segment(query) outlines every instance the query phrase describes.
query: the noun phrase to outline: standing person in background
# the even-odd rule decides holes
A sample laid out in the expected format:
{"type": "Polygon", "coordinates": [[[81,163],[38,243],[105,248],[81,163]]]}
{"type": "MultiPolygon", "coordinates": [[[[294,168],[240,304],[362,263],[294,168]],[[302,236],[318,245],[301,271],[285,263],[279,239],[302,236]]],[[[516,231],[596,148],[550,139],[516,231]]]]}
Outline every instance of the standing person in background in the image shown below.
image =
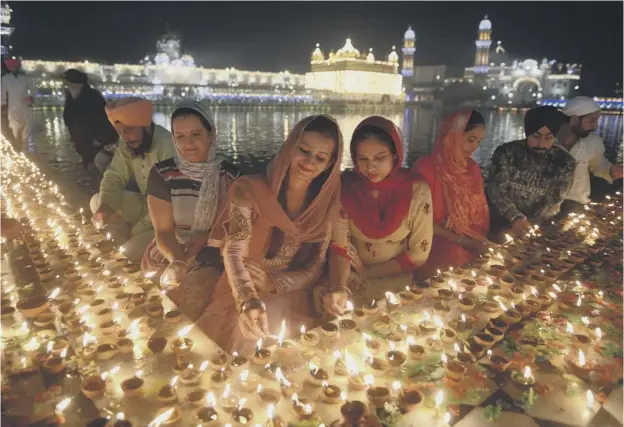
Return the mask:
{"type": "Polygon", "coordinates": [[[122,99],[106,108],[107,115],[119,134],[122,142],[116,151],[109,167],[105,172],[100,187],[100,192],[94,195],[90,203],[93,214],[92,221],[96,228],[107,226],[116,242],[125,246],[127,259],[135,263],[139,263],[147,247],[154,237],[154,232],[149,216],[147,205],[147,185],[149,173],[154,165],[175,155],[175,151],[170,132],[152,122],[152,102],[136,97],[122,99]]]}
{"type": "Polygon", "coordinates": [[[2,114],[8,116],[8,120],[9,126],[13,134],[15,148],[18,152],[26,149],[31,137],[33,117],[32,110],[33,99],[36,93],[36,89],[33,80],[21,71],[21,61],[17,59],[12,58],[5,60],[5,65],[10,72],[2,77],[0,87],[1,91],[0,102],[2,106],[2,114]]]}
{"type": "Polygon", "coordinates": [[[570,213],[579,211],[590,202],[591,186],[590,172],[595,175],[611,183],[617,179],[621,179],[623,175],[623,168],[621,163],[614,165],[604,157],[605,148],[602,139],[596,133],[601,112],[600,106],[589,97],[579,96],[569,101],[563,111],[570,118],[569,125],[563,126],[558,136],[559,144],[568,151],[577,161],[573,183],[565,198],[561,208],[561,216],[565,216],[570,213]]]}
{"type": "MultiPolygon", "coordinates": [[[[117,144],[118,134],[108,119],[105,110],[106,102],[100,92],[90,86],[88,82],[88,75],[76,69],[68,69],[63,76],[67,87],[63,118],[65,124],[68,129],[76,150],[82,159],[83,166],[86,170],[89,164],[94,163],[100,149],[117,144]]],[[[102,174],[112,159],[113,153],[103,149],[101,161],[95,163],[102,174]]]]}
{"type": "Polygon", "coordinates": [[[543,106],[528,110],[524,120],[526,139],[506,143],[498,147],[493,154],[486,189],[490,207],[492,238],[500,241],[504,231],[511,227],[516,236],[523,237],[532,229],[533,224],[553,218],[559,213],[560,206],[573,180],[576,161],[567,151],[555,144],[557,135],[567,116],[553,107],[543,106]]]}
{"type": "Polygon", "coordinates": [[[433,208],[434,236],[430,255],[425,265],[414,273],[420,279],[428,278],[437,272],[469,263],[478,255],[486,251],[491,243],[487,240],[490,224],[490,217],[480,167],[471,157],[485,136],[486,130],[484,117],[476,110],[467,109],[449,115],[442,120],[432,154],[421,158],[414,164],[413,171],[428,183],[432,194],[433,208]]]}

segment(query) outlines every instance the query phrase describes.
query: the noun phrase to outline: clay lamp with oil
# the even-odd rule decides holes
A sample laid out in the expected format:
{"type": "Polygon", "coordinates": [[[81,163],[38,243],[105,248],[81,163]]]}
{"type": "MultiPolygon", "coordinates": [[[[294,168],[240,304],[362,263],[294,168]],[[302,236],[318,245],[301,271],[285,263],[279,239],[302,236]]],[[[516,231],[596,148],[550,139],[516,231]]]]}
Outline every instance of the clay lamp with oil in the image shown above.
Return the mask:
{"type": "Polygon", "coordinates": [[[494,339],[495,343],[498,342],[504,338],[504,332],[496,328],[495,328],[488,326],[484,329],[484,333],[491,336],[494,339]]]}
{"type": "Polygon", "coordinates": [[[183,328],[177,333],[178,337],[171,342],[171,348],[174,354],[178,357],[182,357],[186,356],[191,353],[193,346],[193,341],[189,338],[186,337],[193,325],[188,326],[183,328]]]}
{"type": "Polygon", "coordinates": [[[329,338],[333,338],[337,337],[339,329],[338,325],[335,324],[330,322],[325,322],[320,326],[321,334],[329,338]]]}
{"type": "Polygon", "coordinates": [[[413,339],[410,340],[411,337],[408,337],[408,352],[410,360],[418,360],[418,361],[426,359],[427,355],[427,351],[425,347],[421,345],[415,344],[413,343],[413,339]]]}
{"type": "Polygon", "coordinates": [[[341,376],[346,376],[348,373],[347,367],[344,360],[343,359],[340,352],[337,350],[333,352],[334,360],[334,375],[341,376]]]}
{"type": "Polygon", "coordinates": [[[349,388],[354,391],[360,391],[367,387],[364,381],[364,375],[360,372],[354,359],[350,356],[348,352],[345,352],[345,362],[347,366],[348,376],[348,380],[349,388]]]}
{"type": "Polygon", "coordinates": [[[362,309],[366,315],[372,315],[376,314],[379,310],[379,306],[378,302],[374,299],[372,301],[364,305],[362,309]]]}
{"type": "Polygon", "coordinates": [[[321,391],[322,395],[322,399],[324,403],[332,404],[336,404],[341,402],[341,398],[342,392],[338,386],[334,385],[330,385],[327,381],[323,381],[321,391]]]}
{"type": "Polygon", "coordinates": [[[402,304],[406,305],[410,305],[417,301],[415,294],[409,290],[409,287],[406,287],[406,290],[399,292],[399,297],[402,304]]]}
{"type": "Polygon", "coordinates": [[[367,405],[360,401],[346,401],[341,407],[340,411],[344,421],[342,425],[347,426],[357,426],[362,425],[360,421],[363,417],[367,415],[367,405]]]}
{"type": "Polygon", "coordinates": [[[300,338],[300,342],[307,347],[314,347],[319,343],[320,339],[320,337],[316,332],[312,331],[306,331],[306,326],[302,325],[300,330],[301,334],[300,338]]]}
{"type": "Polygon", "coordinates": [[[182,319],[183,315],[181,314],[183,313],[178,310],[170,310],[165,313],[164,318],[166,323],[171,324],[175,324],[179,323],[182,319]]]}
{"type": "Polygon", "coordinates": [[[505,293],[504,289],[499,285],[495,284],[492,284],[488,286],[487,290],[487,294],[492,297],[501,295],[505,293]]]}
{"type": "Polygon", "coordinates": [[[459,361],[454,360],[447,363],[445,367],[445,373],[446,377],[452,380],[456,381],[460,381],[465,375],[467,371],[467,367],[459,361]]]}
{"type": "Polygon", "coordinates": [[[292,409],[295,414],[300,421],[309,420],[314,417],[314,410],[310,402],[306,399],[299,399],[297,394],[293,394],[291,400],[292,398],[292,409]]]}
{"type": "Polygon", "coordinates": [[[230,384],[226,384],[223,392],[219,399],[220,405],[224,412],[228,413],[232,413],[236,410],[240,398],[237,394],[232,392],[230,384]]]}
{"type": "Polygon", "coordinates": [[[292,382],[287,379],[284,375],[281,368],[277,368],[275,372],[275,377],[280,385],[280,389],[283,396],[286,397],[292,396],[292,394],[299,393],[302,389],[302,384],[297,382],[292,382]]]}
{"type": "Polygon", "coordinates": [[[505,321],[502,317],[499,317],[491,319],[488,325],[489,327],[497,329],[500,331],[505,332],[510,327],[509,323],[505,321]]]}
{"type": "Polygon", "coordinates": [[[499,305],[496,301],[485,301],[481,306],[482,311],[493,316],[496,316],[500,314],[501,310],[500,306],[499,305]]]}
{"type": "Polygon", "coordinates": [[[44,371],[54,375],[59,374],[64,371],[66,367],[65,358],[67,352],[67,348],[58,356],[56,356],[51,353],[49,355],[43,362],[42,367],[44,371]]]}
{"type": "Polygon", "coordinates": [[[224,387],[227,380],[228,380],[228,376],[227,372],[223,369],[213,373],[211,376],[211,381],[212,387],[216,389],[220,389],[224,387]]]}
{"type": "Polygon", "coordinates": [[[309,365],[309,369],[308,382],[312,385],[318,387],[322,385],[325,380],[326,382],[329,378],[329,375],[327,371],[310,362],[309,365]]]}
{"type": "Polygon", "coordinates": [[[249,369],[250,362],[248,358],[238,354],[237,352],[234,352],[230,361],[229,367],[232,372],[237,373],[241,373],[244,371],[249,369]]]}
{"type": "Polygon", "coordinates": [[[477,344],[481,345],[487,349],[491,347],[496,343],[496,339],[492,336],[484,332],[483,332],[473,335],[473,339],[477,344]]]}
{"type": "Polygon", "coordinates": [[[280,391],[273,389],[263,387],[260,383],[256,388],[256,393],[259,401],[261,402],[262,406],[269,405],[276,405],[280,401],[281,397],[280,391]]]}
{"type": "Polygon", "coordinates": [[[182,373],[179,377],[180,383],[186,386],[191,386],[198,385],[200,381],[203,374],[209,365],[209,361],[205,361],[200,365],[199,369],[195,368],[191,365],[186,369],[182,373]]]}
{"type": "Polygon", "coordinates": [[[403,412],[408,413],[416,411],[423,403],[424,399],[422,394],[416,385],[410,385],[401,389],[398,398],[398,403],[399,407],[403,412]]]}
{"type": "Polygon", "coordinates": [[[143,396],[144,388],[144,381],[142,378],[142,371],[137,371],[134,376],[121,382],[121,387],[125,397],[139,397],[143,396]]]}
{"type": "Polygon", "coordinates": [[[171,426],[175,425],[180,421],[182,417],[182,413],[177,406],[170,408],[166,408],[159,411],[159,415],[148,425],[163,426],[171,426]]]}
{"type": "Polygon", "coordinates": [[[365,382],[368,386],[366,393],[368,400],[372,407],[377,408],[375,409],[384,407],[384,405],[392,400],[392,396],[389,388],[381,386],[374,386],[374,376],[369,374],[365,376],[365,382]]]}
{"type": "Polygon", "coordinates": [[[451,312],[450,311],[450,306],[447,305],[442,302],[438,302],[434,304],[434,311],[436,314],[444,316],[451,312]]]}
{"type": "Polygon", "coordinates": [[[184,400],[191,407],[201,407],[206,399],[207,392],[204,390],[198,389],[194,390],[187,394],[184,400]]]}
{"type": "Polygon", "coordinates": [[[163,352],[166,347],[167,343],[167,339],[165,337],[159,336],[153,336],[148,340],[147,345],[148,349],[154,353],[154,354],[158,354],[163,352]]]}
{"type": "Polygon", "coordinates": [[[578,349],[587,352],[588,349],[592,342],[591,338],[588,335],[580,333],[577,333],[572,336],[571,341],[573,346],[578,349]]]}
{"type": "Polygon", "coordinates": [[[169,384],[164,385],[159,391],[156,396],[157,400],[161,403],[166,404],[172,404],[177,403],[178,398],[177,397],[177,390],[176,386],[178,381],[179,376],[174,376],[169,384]]]}
{"type": "Polygon", "coordinates": [[[257,388],[260,378],[257,374],[249,373],[249,370],[245,370],[240,373],[239,378],[239,383],[238,381],[239,388],[245,392],[253,392],[257,388]]]}
{"type": "Polygon", "coordinates": [[[119,353],[122,354],[128,354],[133,352],[134,346],[134,342],[129,338],[122,338],[118,340],[117,339],[116,345],[119,353]]]}
{"type": "Polygon", "coordinates": [[[341,330],[349,331],[351,330],[355,330],[357,326],[356,322],[351,319],[340,319],[338,323],[341,330]]]}
{"type": "Polygon", "coordinates": [[[179,376],[180,375],[188,368],[193,365],[188,360],[182,359],[176,359],[176,361],[172,369],[175,374],[179,376]]]}
{"type": "Polygon", "coordinates": [[[410,285],[409,286],[409,290],[413,293],[421,293],[424,295],[425,292],[431,288],[431,286],[428,282],[424,281],[419,281],[415,282],[411,282],[413,283],[410,285]]]}
{"type": "Polygon", "coordinates": [[[365,333],[361,333],[365,341],[365,346],[368,351],[373,354],[377,354],[379,352],[381,348],[381,344],[378,340],[374,339],[369,335],[365,333]]]}
{"type": "Polygon", "coordinates": [[[259,339],[256,344],[256,348],[255,351],[251,357],[251,362],[258,365],[265,365],[271,362],[272,358],[272,352],[268,349],[262,347],[263,343],[262,339],[259,339]]]}
{"type": "Polygon", "coordinates": [[[106,382],[101,376],[93,375],[86,378],[83,382],[81,389],[83,394],[89,399],[93,401],[103,398],[106,390],[106,382]]]}
{"type": "Polygon", "coordinates": [[[434,288],[435,289],[441,288],[446,282],[446,280],[450,277],[445,273],[432,277],[429,281],[430,287],[434,288]]]}
{"type": "Polygon", "coordinates": [[[522,388],[528,388],[535,385],[536,381],[533,375],[529,366],[526,366],[523,372],[515,371],[511,373],[511,378],[516,384],[522,388]]]}
{"type": "Polygon", "coordinates": [[[492,369],[498,372],[504,372],[507,370],[511,363],[511,361],[503,355],[494,355],[490,357],[490,365],[492,369]]]}
{"type": "Polygon", "coordinates": [[[387,371],[389,367],[389,363],[383,359],[378,357],[374,357],[370,354],[365,353],[365,357],[367,366],[368,366],[372,373],[378,376],[384,375],[387,371]]]}
{"type": "Polygon", "coordinates": [[[254,417],[254,413],[251,409],[244,407],[245,402],[246,404],[247,399],[241,399],[232,414],[232,418],[236,426],[237,425],[245,426],[252,423],[254,417]]]}
{"type": "Polygon", "coordinates": [[[387,334],[386,334],[385,338],[388,342],[393,344],[394,346],[398,346],[402,344],[405,338],[405,335],[403,331],[399,332],[400,331],[394,331],[387,334]]]}
{"type": "Polygon", "coordinates": [[[389,341],[390,352],[389,350],[386,354],[386,360],[389,365],[394,368],[400,367],[407,360],[407,356],[402,352],[396,349],[395,344],[389,341]]]}
{"type": "Polygon", "coordinates": [[[428,312],[424,312],[425,319],[421,320],[418,324],[419,328],[423,334],[431,334],[435,332],[437,328],[435,324],[434,323],[430,321],[430,316],[428,312]]]}
{"type": "Polygon", "coordinates": [[[401,306],[401,301],[394,293],[387,291],[385,292],[386,306],[386,307],[389,312],[391,312],[397,309],[401,306]]]}
{"type": "MultiPolygon", "coordinates": [[[[215,409],[215,405],[209,405],[201,408],[196,411],[194,416],[195,420],[205,427],[215,427],[219,425],[219,417],[218,413],[215,409]]],[[[213,400],[215,399],[214,394],[208,392],[207,396],[207,400],[209,400],[211,395],[213,400]]]]}

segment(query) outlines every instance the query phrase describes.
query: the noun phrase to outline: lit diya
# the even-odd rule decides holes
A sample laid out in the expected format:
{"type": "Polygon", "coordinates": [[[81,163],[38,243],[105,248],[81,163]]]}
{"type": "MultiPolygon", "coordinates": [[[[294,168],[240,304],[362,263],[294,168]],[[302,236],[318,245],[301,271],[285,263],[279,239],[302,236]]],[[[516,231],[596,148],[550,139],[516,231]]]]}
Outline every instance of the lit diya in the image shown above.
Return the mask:
{"type": "Polygon", "coordinates": [[[195,412],[195,420],[199,422],[206,427],[212,427],[218,425],[219,416],[217,411],[212,407],[203,407],[195,412]]]}
{"type": "Polygon", "coordinates": [[[251,357],[251,361],[255,364],[261,365],[265,365],[271,361],[272,354],[270,350],[262,347],[263,342],[262,339],[259,339],[256,345],[256,349],[251,357]]]}
{"type": "Polygon", "coordinates": [[[88,377],[84,380],[81,388],[82,392],[88,399],[92,400],[96,400],[100,399],[104,396],[106,388],[106,383],[101,376],[93,375],[88,377]]]}
{"type": "Polygon", "coordinates": [[[262,385],[257,385],[257,393],[258,399],[262,402],[263,406],[272,404],[275,405],[280,401],[281,397],[280,392],[274,389],[266,388],[262,387],[262,385]]]}
{"type": "Polygon", "coordinates": [[[166,322],[170,324],[175,324],[179,323],[182,319],[183,315],[181,314],[183,313],[178,310],[171,310],[167,312],[166,312],[164,317],[166,322]]]}
{"type": "Polygon", "coordinates": [[[445,329],[441,329],[439,335],[440,335],[440,339],[443,343],[447,344],[451,344],[455,342],[457,339],[457,333],[453,330],[449,328],[443,328],[445,329]]]}
{"type": "Polygon", "coordinates": [[[396,350],[396,349],[393,343],[389,343],[390,347],[390,351],[386,352],[386,359],[388,363],[391,367],[399,367],[406,361],[407,357],[403,352],[396,350]]]}
{"type": "Polygon", "coordinates": [[[502,355],[494,355],[490,357],[490,365],[493,370],[500,372],[505,372],[509,366],[510,366],[511,362],[509,359],[502,355]]]}
{"type": "Polygon", "coordinates": [[[147,341],[147,346],[149,350],[156,354],[162,353],[166,347],[167,343],[167,339],[165,337],[159,336],[153,336],[147,341]]]}
{"type": "Polygon", "coordinates": [[[364,312],[368,315],[372,315],[376,314],[379,310],[379,306],[378,302],[374,299],[372,301],[368,303],[362,308],[364,312]]]}
{"type": "Polygon", "coordinates": [[[524,368],[524,372],[515,371],[511,373],[511,379],[518,385],[523,388],[526,388],[532,386],[536,383],[534,376],[532,374],[531,369],[528,365],[524,368]]]}
{"type": "Polygon", "coordinates": [[[171,342],[171,348],[174,353],[177,357],[182,357],[190,354],[193,347],[193,342],[190,338],[182,337],[184,338],[178,337],[171,342]]]}
{"type": "Polygon", "coordinates": [[[300,340],[302,344],[308,347],[313,347],[317,345],[319,343],[320,339],[319,335],[315,332],[311,331],[306,331],[306,327],[302,325],[300,331],[301,331],[301,335],[300,340]]]}
{"type": "Polygon", "coordinates": [[[578,349],[582,350],[586,352],[591,344],[591,342],[592,342],[590,337],[584,334],[577,333],[572,336],[571,341],[574,347],[578,349]]]}
{"type": "Polygon", "coordinates": [[[339,327],[335,324],[330,322],[326,322],[322,324],[320,329],[322,334],[328,337],[334,338],[338,335],[339,327]]]}
{"type": "Polygon", "coordinates": [[[341,398],[342,390],[337,386],[328,384],[325,380],[322,384],[322,394],[324,402],[330,404],[336,404],[341,402],[341,398]]]}
{"type": "Polygon", "coordinates": [[[423,360],[427,357],[427,353],[426,348],[421,345],[413,344],[408,347],[408,353],[410,357],[410,359],[415,360],[423,360]]]}
{"type": "Polygon", "coordinates": [[[242,425],[247,425],[252,423],[254,417],[254,413],[251,409],[243,407],[243,406],[247,399],[242,399],[238,406],[232,414],[232,417],[235,423],[242,425]]]}
{"type": "Polygon", "coordinates": [[[329,375],[327,371],[315,365],[314,363],[310,362],[309,365],[309,369],[308,382],[312,385],[316,386],[320,386],[329,379],[329,375]]]}
{"type": "Polygon", "coordinates": [[[463,378],[467,371],[467,369],[465,365],[458,361],[454,360],[447,363],[445,369],[446,377],[451,379],[455,381],[459,381],[463,378]]]}
{"type": "Polygon", "coordinates": [[[404,412],[408,413],[413,412],[418,409],[421,405],[424,399],[422,394],[416,385],[409,385],[409,386],[402,388],[398,399],[399,408],[404,412]]]}
{"type": "Polygon", "coordinates": [[[292,397],[292,408],[296,416],[301,420],[309,420],[314,416],[314,412],[313,408],[310,403],[307,399],[299,399],[296,393],[292,397]]]}
{"type": "Polygon", "coordinates": [[[185,398],[185,401],[189,406],[194,407],[198,407],[202,405],[206,399],[207,392],[205,390],[197,389],[199,390],[194,390],[187,394],[185,398]]]}
{"type": "Polygon", "coordinates": [[[384,407],[384,405],[392,400],[392,397],[390,391],[387,387],[377,386],[372,386],[367,389],[367,397],[371,405],[375,408],[380,408],[384,407]]]}
{"type": "Polygon", "coordinates": [[[143,394],[144,380],[138,376],[139,372],[134,376],[130,378],[125,380],[121,383],[121,387],[125,397],[141,397],[143,394]]]}
{"type": "Polygon", "coordinates": [[[224,370],[214,372],[211,376],[211,381],[213,388],[218,389],[223,388],[225,384],[228,379],[228,375],[227,374],[224,370]]]}
{"type": "MultiPolygon", "coordinates": [[[[175,383],[176,382],[172,381],[174,384],[168,384],[163,386],[159,391],[156,396],[157,400],[161,403],[168,404],[172,404],[177,403],[177,396],[175,387],[175,383]]],[[[174,380],[177,380],[177,377],[174,377],[174,380]]]]}
{"type": "Polygon", "coordinates": [[[345,330],[352,330],[356,329],[357,325],[356,322],[350,319],[340,319],[339,321],[339,325],[340,329],[345,330]]]}

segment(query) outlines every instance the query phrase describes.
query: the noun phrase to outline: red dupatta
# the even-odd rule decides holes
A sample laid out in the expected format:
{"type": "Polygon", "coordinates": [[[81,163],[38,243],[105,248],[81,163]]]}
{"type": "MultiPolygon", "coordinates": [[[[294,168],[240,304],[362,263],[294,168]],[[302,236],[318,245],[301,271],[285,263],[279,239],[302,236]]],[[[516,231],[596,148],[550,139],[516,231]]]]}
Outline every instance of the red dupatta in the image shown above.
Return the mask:
{"type": "Polygon", "coordinates": [[[409,170],[401,167],[403,159],[403,147],[401,133],[396,125],[391,121],[379,116],[372,116],[361,122],[354,131],[354,136],[363,126],[374,126],[389,134],[393,142],[397,154],[393,170],[385,179],[377,183],[373,183],[365,176],[360,173],[355,166],[356,160],[355,144],[352,138],[350,146],[351,157],[354,164],[354,171],[347,171],[342,174],[341,202],[349,217],[367,238],[378,239],[388,236],[396,231],[408,214],[412,199],[412,193],[413,182],[417,180],[409,170]],[[374,190],[379,190],[378,197],[374,198],[370,193],[374,190]]]}
{"type": "Polygon", "coordinates": [[[445,226],[449,230],[461,235],[479,239],[485,238],[489,230],[489,210],[484,190],[483,181],[478,164],[470,158],[466,157],[463,151],[464,132],[473,110],[462,110],[446,117],[442,120],[432,155],[436,169],[443,184],[444,196],[448,213],[445,226]]]}

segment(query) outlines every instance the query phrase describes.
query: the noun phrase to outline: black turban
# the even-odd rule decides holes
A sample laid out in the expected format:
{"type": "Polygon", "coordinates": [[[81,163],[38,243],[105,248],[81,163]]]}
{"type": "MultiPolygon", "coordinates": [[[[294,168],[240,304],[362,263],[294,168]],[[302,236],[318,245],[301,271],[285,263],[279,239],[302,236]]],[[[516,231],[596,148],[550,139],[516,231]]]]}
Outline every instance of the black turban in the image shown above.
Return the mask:
{"type": "Polygon", "coordinates": [[[543,127],[547,127],[551,131],[553,135],[557,135],[562,125],[566,123],[569,119],[560,111],[556,108],[551,106],[541,106],[530,110],[526,113],[524,121],[525,133],[527,137],[536,132],[543,127]]]}
{"type": "Polygon", "coordinates": [[[63,76],[65,81],[66,81],[70,83],[75,83],[86,84],[88,80],[87,75],[84,73],[76,69],[69,69],[65,71],[63,76]]]}

